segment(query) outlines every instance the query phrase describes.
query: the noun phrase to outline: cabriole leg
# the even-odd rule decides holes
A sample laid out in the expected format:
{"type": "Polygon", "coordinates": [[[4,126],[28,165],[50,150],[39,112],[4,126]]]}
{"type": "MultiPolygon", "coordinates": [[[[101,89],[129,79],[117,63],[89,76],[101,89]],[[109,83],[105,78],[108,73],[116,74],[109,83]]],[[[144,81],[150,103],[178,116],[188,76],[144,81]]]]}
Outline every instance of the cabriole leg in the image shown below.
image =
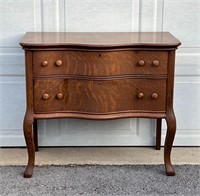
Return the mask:
{"type": "Polygon", "coordinates": [[[174,176],[175,174],[175,172],[171,163],[171,153],[172,145],[174,140],[176,129],[176,120],[175,115],[173,110],[169,111],[168,111],[166,116],[167,128],[167,132],[165,141],[164,154],[164,160],[165,164],[166,172],[168,176],[174,176]]]}
{"type": "Polygon", "coordinates": [[[24,177],[27,178],[33,177],[32,176],[34,166],[35,158],[35,149],[33,137],[33,128],[32,130],[33,122],[33,118],[31,114],[26,112],[24,120],[23,131],[24,129],[24,135],[27,147],[28,155],[28,163],[24,173],[24,177]]]}

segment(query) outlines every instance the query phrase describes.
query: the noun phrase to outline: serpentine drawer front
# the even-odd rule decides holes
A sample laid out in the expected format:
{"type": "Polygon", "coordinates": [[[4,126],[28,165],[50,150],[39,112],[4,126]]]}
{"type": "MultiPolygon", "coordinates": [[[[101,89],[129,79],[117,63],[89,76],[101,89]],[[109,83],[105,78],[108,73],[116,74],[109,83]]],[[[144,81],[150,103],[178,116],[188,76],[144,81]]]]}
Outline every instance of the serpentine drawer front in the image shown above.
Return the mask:
{"type": "Polygon", "coordinates": [[[156,149],[160,149],[161,125],[162,118],[165,118],[167,123],[167,131],[164,154],[164,159],[167,175],[175,175],[170,159],[171,151],[176,129],[176,122],[173,110],[174,63],[175,61],[175,50],[181,43],[168,32],[157,33],[61,33],[30,32],[26,34],[20,43],[25,51],[27,107],[24,122],[24,134],[29,155],[27,167],[24,173],[24,177],[30,177],[32,176],[35,159],[35,153],[38,149],[37,128],[37,119],[60,118],[107,119],[134,117],[153,118],[157,119],[156,145],[156,149]]]}
{"type": "Polygon", "coordinates": [[[134,113],[134,110],[141,111],[158,111],[163,112],[165,111],[166,89],[166,80],[129,79],[97,81],[93,80],[85,80],[63,79],[45,79],[41,80],[34,80],[34,103],[35,113],[40,113],[62,111],[60,112],[68,111],[92,113],[120,112],[132,110],[134,113]]]}
{"type": "Polygon", "coordinates": [[[168,53],[165,51],[162,52],[158,51],[119,51],[109,52],[101,51],[97,52],[81,51],[50,51],[40,52],[36,51],[38,52],[33,52],[33,67],[35,76],[58,75],[68,74],[71,75],[102,76],[122,75],[131,74],[167,74],[167,67],[168,53]]]}

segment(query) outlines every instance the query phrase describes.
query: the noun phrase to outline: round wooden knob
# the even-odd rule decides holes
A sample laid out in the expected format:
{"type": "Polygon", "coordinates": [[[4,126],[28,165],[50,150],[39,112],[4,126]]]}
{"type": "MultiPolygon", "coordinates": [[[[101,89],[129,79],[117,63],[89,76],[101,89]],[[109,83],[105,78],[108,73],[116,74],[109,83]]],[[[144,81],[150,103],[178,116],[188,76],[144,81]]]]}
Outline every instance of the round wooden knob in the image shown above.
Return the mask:
{"type": "Polygon", "coordinates": [[[137,94],[137,98],[142,99],[144,97],[144,93],[141,93],[141,92],[137,94]]]}
{"type": "Polygon", "coordinates": [[[158,60],[154,60],[153,63],[154,66],[158,66],[159,65],[159,61],[158,60]]]}
{"type": "Polygon", "coordinates": [[[42,97],[44,100],[48,100],[50,98],[49,94],[45,93],[45,95],[44,93],[42,97]]]}
{"type": "Polygon", "coordinates": [[[61,60],[57,60],[56,62],[56,66],[61,66],[62,65],[62,61],[61,60]]]}
{"type": "Polygon", "coordinates": [[[43,61],[42,64],[43,67],[46,67],[48,65],[48,61],[43,61]]]}
{"type": "Polygon", "coordinates": [[[58,98],[56,99],[62,99],[63,98],[63,94],[62,93],[58,93],[56,97],[58,98]]]}
{"type": "Polygon", "coordinates": [[[138,63],[138,65],[143,66],[145,63],[145,61],[143,60],[139,60],[138,63]]]}
{"type": "Polygon", "coordinates": [[[158,94],[157,93],[153,93],[152,96],[153,99],[157,99],[158,98],[158,94]]]}

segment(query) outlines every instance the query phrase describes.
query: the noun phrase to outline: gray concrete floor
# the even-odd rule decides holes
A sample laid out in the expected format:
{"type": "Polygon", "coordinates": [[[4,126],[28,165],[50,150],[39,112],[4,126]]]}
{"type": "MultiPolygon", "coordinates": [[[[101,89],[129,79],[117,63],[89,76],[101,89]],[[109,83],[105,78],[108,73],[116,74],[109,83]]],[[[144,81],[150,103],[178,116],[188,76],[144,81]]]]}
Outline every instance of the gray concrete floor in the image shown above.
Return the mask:
{"type": "MultiPolygon", "coordinates": [[[[155,150],[154,147],[69,147],[63,148],[39,148],[39,150],[36,154],[36,165],[50,165],[52,164],[57,165],[61,165],[80,164],[78,165],[87,164],[113,165],[132,164],[163,164],[163,148],[160,150],[155,150]]],[[[172,151],[172,164],[200,164],[200,148],[188,147],[174,147],[172,151]]],[[[27,161],[27,152],[25,148],[0,148],[0,165],[26,165],[27,161]]]]}

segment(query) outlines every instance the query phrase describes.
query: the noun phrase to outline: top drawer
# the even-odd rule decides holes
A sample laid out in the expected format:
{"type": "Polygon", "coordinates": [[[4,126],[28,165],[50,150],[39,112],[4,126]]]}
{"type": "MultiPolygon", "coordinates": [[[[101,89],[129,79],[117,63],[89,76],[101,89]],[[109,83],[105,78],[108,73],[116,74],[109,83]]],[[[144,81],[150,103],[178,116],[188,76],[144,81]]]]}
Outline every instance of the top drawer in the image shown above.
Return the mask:
{"type": "Polygon", "coordinates": [[[111,76],[118,75],[141,74],[167,74],[167,67],[168,55],[167,51],[110,51],[103,52],[101,51],[97,52],[83,51],[34,51],[33,54],[33,71],[35,76],[56,75],[73,75],[96,76],[111,76]]]}

